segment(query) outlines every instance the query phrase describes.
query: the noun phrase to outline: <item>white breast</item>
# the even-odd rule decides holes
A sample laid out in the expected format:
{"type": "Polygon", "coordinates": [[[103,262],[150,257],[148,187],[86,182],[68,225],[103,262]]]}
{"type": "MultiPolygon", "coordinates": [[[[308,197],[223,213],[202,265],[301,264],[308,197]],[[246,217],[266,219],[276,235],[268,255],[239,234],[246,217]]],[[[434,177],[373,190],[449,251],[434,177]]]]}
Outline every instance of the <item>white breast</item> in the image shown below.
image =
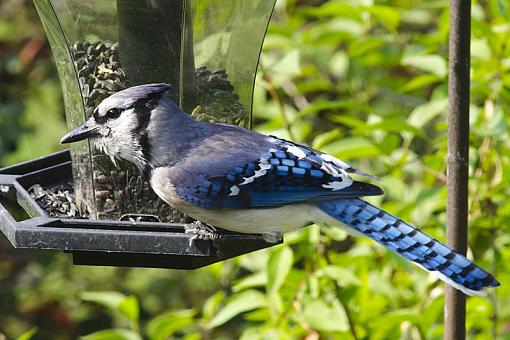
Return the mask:
{"type": "Polygon", "coordinates": [[[314,219],[313,212],[316,208],[312,206],[304,204],[295,204],[276,208],[254,209],[222,209],[212,210],[193,206],[188,208],[185,213],[194,218],[208,224],[232,231],[243,233],[270,233],[276,231],[283,233],[303,227],[313,223],[314,219]]]}

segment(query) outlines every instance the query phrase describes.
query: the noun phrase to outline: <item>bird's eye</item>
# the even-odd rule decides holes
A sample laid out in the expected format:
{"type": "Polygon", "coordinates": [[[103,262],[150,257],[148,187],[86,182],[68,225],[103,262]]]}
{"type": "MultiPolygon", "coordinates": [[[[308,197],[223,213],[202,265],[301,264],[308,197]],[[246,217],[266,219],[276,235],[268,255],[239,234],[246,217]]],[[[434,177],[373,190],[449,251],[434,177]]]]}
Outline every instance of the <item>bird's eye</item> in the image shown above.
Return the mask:
{"type": "Polygon", "coordinates": [[[108,110],[106,114],[108,118],[116,118],[120,116],[121,112],[122,111],[117,108],[112,108],[108,110]]]}

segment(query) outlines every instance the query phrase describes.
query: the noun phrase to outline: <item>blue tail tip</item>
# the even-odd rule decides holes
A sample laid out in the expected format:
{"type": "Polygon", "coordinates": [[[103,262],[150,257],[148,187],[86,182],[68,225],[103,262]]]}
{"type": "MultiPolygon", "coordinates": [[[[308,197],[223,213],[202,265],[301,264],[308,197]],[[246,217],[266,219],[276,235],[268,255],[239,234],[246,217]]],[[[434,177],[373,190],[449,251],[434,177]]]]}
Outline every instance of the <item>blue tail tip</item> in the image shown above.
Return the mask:
{"type": "Polygon", "coordinates": [[[493,278],[492,277],[492,281],[489,284],[490,287],[497,287],[501,285],[500,282],[493,278]]]}

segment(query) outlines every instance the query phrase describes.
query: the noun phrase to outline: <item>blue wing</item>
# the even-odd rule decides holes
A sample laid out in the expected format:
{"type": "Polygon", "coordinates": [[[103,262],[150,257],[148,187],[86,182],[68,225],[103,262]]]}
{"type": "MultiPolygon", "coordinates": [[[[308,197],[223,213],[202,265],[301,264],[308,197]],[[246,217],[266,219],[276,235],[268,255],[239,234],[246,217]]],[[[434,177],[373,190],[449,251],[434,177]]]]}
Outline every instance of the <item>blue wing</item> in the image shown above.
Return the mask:
{"type": "Polygon", "coordinates": [[[197,181],[193,181],[194,186],[187,185],[176,188],[177,194],[186,201],[207,208],[262,208],[275,207],[294,203],[317,202],[341,198],[349,198],[382,194],[382,190],[376,186],[363,182],[353,181],[348,174],[355,173],[366,176],[368,175],[329,155],[321,153],[306,146],[294,143],[271,136],[272,146],[260,158],[235,167],[218,176],[204,177],[197,181]]]}

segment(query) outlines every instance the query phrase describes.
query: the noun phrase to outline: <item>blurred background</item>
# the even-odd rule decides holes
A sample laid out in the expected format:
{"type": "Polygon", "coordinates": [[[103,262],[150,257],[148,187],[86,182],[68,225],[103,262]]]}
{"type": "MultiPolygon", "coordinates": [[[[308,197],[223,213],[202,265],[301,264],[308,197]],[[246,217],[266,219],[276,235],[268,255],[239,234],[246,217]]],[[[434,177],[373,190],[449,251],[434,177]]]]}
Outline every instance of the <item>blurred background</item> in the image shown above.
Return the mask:
{"type": "MultiPolygon", "coordinates": [[[[193,271],[72,266],[71,257],[63,253],[14,251],[0,235],[0,339],[72,339],[87,335],[86,339],[322,339],[442,339],[444,284],[368,239],[353,239],[338,230],[323,226],[312,226],[285,236],[285,244],[193,271]]],[[[387,195],[371,201],[444,241],[446,193],[445,184],[447,77],[448,1],[374,0],[278,0],[264,44],[257,77],[254,104],[254,129],[301,142],[330,153],[378,177],[387,195]]],[[[467,327],[469,339],[510,339],[510,192],[508,110],[510,99],[510,2],[503,0],[475,0],[472,9],[471,114],[469,208],[469,256],[494,274],[503,285],[484,298],[472,297],[467,302],[467,327]]],[[[0,0],[0,167],[59,151],[58,141],[66,130],[61,90],[46,38],[31,0],[0,0]]]]}

